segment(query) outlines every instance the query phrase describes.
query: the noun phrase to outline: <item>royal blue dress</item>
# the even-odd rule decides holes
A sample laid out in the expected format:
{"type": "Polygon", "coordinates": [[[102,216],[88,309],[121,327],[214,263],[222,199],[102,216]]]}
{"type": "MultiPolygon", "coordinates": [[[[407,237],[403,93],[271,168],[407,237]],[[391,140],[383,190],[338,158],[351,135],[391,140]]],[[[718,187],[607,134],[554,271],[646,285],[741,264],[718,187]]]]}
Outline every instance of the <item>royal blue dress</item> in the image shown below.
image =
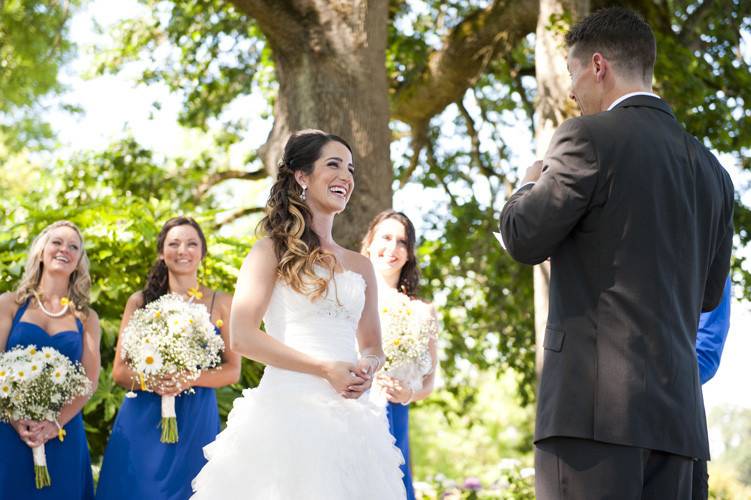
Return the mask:
{"type": "Polygon", "coordinates": [[[389,402],[387,406],[387,414],[389,425],[389,430],[396,440],[395,444],[401,451],[405,461],[401,466],[403,474],[403,480],[406,490],[408,500],[415,500],[415,495],[412,483],[411,470],[411,460],[409,444],[409,405],[403,405],[399,403],[393,403],[389,402]]]}
{"type": "Polygon", "coordinates": [[[175,398],[175,404],[179,437],[177,443],[171,444],[161,443],[161,396],[150,392],[136,391],[137,397],[124,399],[115,421],[104,456],[96,494],[97,500],[129,500],[134,499],[165,500],[187,500],[192,494],[191,482],[206,463],[202,449],[216,439],[220,426],[216,394],[214,388],[196,387],[193,394],[184,393],[175,398]]]}
{"type": "MultiPolygon", "coordinates": [[[[81,413],[79,413],[63,427],[67,433],[63,442],[53,438],[45,444],[46,461],[51,481],[51,486],[36,490],[32,451],[20,438],[15,430],[8,423],[0,423],[0,500],[10,500],[23,499],[75,500],[84,499],[89,500],[93,498],[93,483],[89,452],[81,413]]],[[[83,351],[83,324],[76,318],[77,330],[64,331],[50,335],[38,325],[20,320],[29,305],[28,300],[17,312],[13,320],[6,347],[6,351],[18,346],[34,345],[38,348],[52,347],[75,362],[80,362],[83,351]]]]}

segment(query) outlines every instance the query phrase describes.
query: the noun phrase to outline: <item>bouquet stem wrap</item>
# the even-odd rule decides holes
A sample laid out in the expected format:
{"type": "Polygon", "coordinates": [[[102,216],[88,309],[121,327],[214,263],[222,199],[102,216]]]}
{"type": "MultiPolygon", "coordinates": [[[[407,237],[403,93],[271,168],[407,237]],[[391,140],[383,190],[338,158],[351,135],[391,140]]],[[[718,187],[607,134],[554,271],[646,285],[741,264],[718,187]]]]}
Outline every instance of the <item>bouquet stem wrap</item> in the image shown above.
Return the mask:
{"type": "MultiPolygon", "coordinates": [[[[72,401],[77,397],[88,396],[91,391],[91,382],[86,375],[83,367],[79,362],[75,362],[52,347],[38,348],[33,344],[22,346],[16,346],[8,351],[0,352],[0,421],[8,423],[21,420],[46,421],[57,425],[59,441],[64,439],[65,431],[59,424],[60,412],[63,406],[72,401]]],[[[43,445],[31,448],[36,490],[51,486],[51,480],[46,461],[45,446],[43,445]]],[[[0,450],[1,460],[15,460],[21,457],[7,457],[6,450],[0,450]]]]}
{"type": "Polygon", "coordinates": [[[42,445],[32,448],[32,452],[35,474],[35,484],[37,489],[41,489],[45,487],[49,487],[51,484],[51,480],[47,466],[46,461],[45,447],[43,443],[42,445]]]}
{"type": "Polygon", "coordinates": [[[165,443],[177,443],[179,438],[178,431],[175,407],[175,396],[161,396],[161,431],[162,429],[160,442],[165,443]]]}
{"type": "MultiPolygon", "coordinates": [[[[196,380],[203,370],[221,367],[224,342],[211,321],[209,312],[204,304],[187,301],[177,294],[166,294],[135,311],[123,332],[122,350],[126,363],[137,375],[134,385],[138,383],[143,391],[187,390],[189,394],[194,392],[187,382],[196,380]]],[[[161,428],[160,443],[178,443],[178,428],[175,407],[175,396],[161,396],[161,428]]],[[[195,291],[194,296],[200,296],[199,292],[195,291]]]]}

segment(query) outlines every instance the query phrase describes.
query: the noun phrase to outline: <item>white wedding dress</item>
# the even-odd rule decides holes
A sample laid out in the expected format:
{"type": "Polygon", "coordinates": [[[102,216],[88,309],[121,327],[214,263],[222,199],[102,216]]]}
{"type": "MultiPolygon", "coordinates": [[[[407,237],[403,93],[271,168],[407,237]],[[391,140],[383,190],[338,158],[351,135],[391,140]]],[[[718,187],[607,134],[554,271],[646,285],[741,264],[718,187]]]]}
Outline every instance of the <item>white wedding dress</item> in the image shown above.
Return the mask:
{"type": "MultiPolygon", "coordinates": [[[[388,430],[385,413],[365,395],[357,400],[344,399],[324,378],[267,366],[258,388],[243,390],[243,396],[235,400],[225,428],[204,450],[208,462],[193,481],[194,499],[217,500],[253,499],[266,500],[379,500],[402,499],[406,497],[400,468],[403,458],[388,430]]],[[[336,274],[325,297],[313,302],[305,295],[296,292],[282,282],[277,282],[264,320],[267,333],[295,349],[320,359],[355,362],[357,358],[355,333],[364,305],[366,284],[361,275],[351,271],[336,274]]]]}

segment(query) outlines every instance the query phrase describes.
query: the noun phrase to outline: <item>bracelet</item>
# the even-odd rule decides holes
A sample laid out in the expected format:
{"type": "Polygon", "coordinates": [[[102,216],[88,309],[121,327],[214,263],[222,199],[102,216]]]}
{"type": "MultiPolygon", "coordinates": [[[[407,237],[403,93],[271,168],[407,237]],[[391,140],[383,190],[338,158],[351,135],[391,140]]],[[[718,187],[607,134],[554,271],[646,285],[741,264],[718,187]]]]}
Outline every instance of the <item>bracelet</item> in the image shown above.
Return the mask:
{"type": "Polygon", "coordinates": [[[372,354],[368,354],[364,356],[363,355],[362,359],[373,358],[376,360],[376,365],[373,371],[374,374],[376,372],[382,367],[380,358],[376,355],[372,354]]]}

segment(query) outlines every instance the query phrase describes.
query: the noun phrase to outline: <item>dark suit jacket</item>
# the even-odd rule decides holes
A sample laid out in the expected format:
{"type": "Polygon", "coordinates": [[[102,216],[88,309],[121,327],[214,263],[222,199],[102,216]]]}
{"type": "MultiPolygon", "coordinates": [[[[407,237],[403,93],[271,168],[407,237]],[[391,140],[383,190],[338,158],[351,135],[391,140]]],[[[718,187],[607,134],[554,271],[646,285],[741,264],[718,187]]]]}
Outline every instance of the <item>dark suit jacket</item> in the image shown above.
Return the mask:
{"type": "Polygon", "coordinates": [[[556,132],[544,160],[543,173],[538,182],[518,190],[505,205],[501,217],[501,232],[510,255],[522,263],[535,264],[551,259],[549,313],[544,342],[544,365],[539,385],[535,440],[562,435],[638,447],[707,459],[709,455],[705,416],[694,348],[699,312],[713,309],[719,303],[728,271],[732,242],[733,187],[729,175],[705,147],[681,128],[668,105],[654,96],[632,96],[607,112],[567,120],[556,132]]]}

